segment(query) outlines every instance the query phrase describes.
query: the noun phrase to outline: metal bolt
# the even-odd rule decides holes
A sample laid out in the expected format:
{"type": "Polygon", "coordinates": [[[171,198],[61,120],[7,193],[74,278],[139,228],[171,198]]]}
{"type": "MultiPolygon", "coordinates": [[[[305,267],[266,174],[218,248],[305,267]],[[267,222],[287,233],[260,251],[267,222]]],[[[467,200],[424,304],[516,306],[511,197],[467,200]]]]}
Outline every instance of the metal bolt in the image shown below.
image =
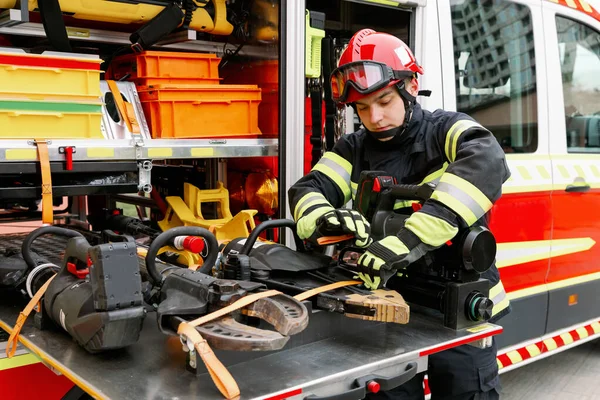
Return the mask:
{"type": "Polygon", "coordinates": [[[213,286],[216,292],[220,294],[231,294],[237,292],[239,289],[239,285],[240,284],[235,281],[229,280],[218,280],[213,283],[213,286]]]}

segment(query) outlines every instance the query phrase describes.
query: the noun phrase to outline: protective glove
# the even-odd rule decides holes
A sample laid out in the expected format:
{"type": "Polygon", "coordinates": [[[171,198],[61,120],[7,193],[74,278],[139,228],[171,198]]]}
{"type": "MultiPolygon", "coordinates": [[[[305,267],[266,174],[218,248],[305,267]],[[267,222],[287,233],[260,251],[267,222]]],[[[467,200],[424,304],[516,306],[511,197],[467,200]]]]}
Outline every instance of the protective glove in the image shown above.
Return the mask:
{"type": "Polygon", "coordinates": [[[344,233],[349,234],[353,234],[355,238],[354,245],[362,248],[369,246],[373,240],[370,236],[370,226],[367,220],[357,211],[348,209],[336,209],[325,214],[317,220],[318,233],[322,236],[344,233]]]}
{"type": "Polygon", "coordinates": [[[324,204],[298,219],[296,223],[296,227],[297,233],[300,239],[307,240],[316,241],[318,236],[317,229],[317,223],[322,217],[324,215],[334,210],[332,206],[328,204],[324,204]]]}
{"type": "Polygon", "coordinates": [[[409,248],[396,236],[391,235],[370,245],[365,253],[361,255],[358,261],[358,268],[362,270],[358,275],[368,289],[374,290],[379,288],[386,283],[389,278],[395,275],[399,269],[404,269],[412,262],[409,248]]]}

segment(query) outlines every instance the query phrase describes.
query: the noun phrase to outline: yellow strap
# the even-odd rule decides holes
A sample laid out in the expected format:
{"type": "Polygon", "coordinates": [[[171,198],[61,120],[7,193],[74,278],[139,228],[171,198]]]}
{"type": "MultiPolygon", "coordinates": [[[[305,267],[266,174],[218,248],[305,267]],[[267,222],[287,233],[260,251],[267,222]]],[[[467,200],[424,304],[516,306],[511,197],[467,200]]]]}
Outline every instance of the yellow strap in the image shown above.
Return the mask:
{"type": "Polygon", "coordinates": [[[355,237],[354,234],[343,234],[345,235],[333,236],[324,236],[320,237],[317,239],[317,243],[322,246],[334,244],[342,242],[353,239],[355,237]]]}
{"type": "Polygon", "coordinates": [[[220,392],[229,400],[238,399],[240,394],[240,390],[234,378],[216,356],[206,341],[193,326],[187,323],[181,323],[178,328],[178,334],[186,336],[193,344],[198,354],[204,363],[213,381],[220,392]]]}
{"type": "Polygon", "coordinates": [[[7,343],[6,352],[7,357],[10,358],[15,354],[17,348],[18,342],[18,337],[23,326],[27,318],[33,309],[38,305],[38,311],[41,311],[41,304],[38,304],[41,298],[46,291],[49,285],[56,275],[53,275],[36,293],[30,301],[25,308],[20,314],[14,327],[11,333],[7,343]]]}
{"type": "Polygon", "coordinates": [[[120,91],[118,88],[117,83],[113,80],[107,80],[107,83],[112,94],[116,105],[119,112],[126,125],[129,132],[132,133],[140,133],[140,128],[138,123],[135,117],[135,113],[131,104],[129,104],[129,107],[125,104],[120,91]]]}
{"type": "Polygon", "coordinates": [[[52,190],[51,169],[50,164],[47,144],[46,140],[36,138],[35,143],[37,147],[38,156],[40,164],[42,185],[41,187],[42,197],[42,222],[45,224],[53,224],[53,199],[52,190]]]}
{"type": "Polygon", "coordinates": [[[213,381],[221,393],[229,400],[238,398],[240,394],[239,388],[235,380],[218,359],[206,341],[195,328],[195,327],[206,323],[226,315],[236,310],[247,306],[260,299],[281,294],[281,292],[273,290],[257,293],[245,296],[228,306],[199,318],[192,321],[181,323],[178,327],[178,334],[183,335],[192,342],[198,353],[201,357],[213,381]]]}
{"type": "MultiPolygon", "coordinates": [[[[196,327],[226,315],[234,311],[245,307],[260,299],[274,296],[282,293],[276,290],[270,290],[245,296],[228,306],[209,314],[191,321],[181,323],[178,327],[178,334],[183,335],[192,342],[195,348],[202,359],[213,381],[220,392],[229,400],[238,398],[240,394],[239,388],[235,380],[228,371],[218,359],[206,341],[195,328],[196,327]]],[[[361,281],[341,281],[310,290],[294,297],[298,300],[301,301],[319,293],[346,286],[363,284],[361,281]]]]}
{"type": "Polygon", "coordinates": [[[320,293],[339,288],[349,286],[356,285],[360,285],[364,283],[361,281],[356,281],[342,281],[312,289],[294,296],[295,300],[302,301],[320,293]]]}
{"type": "Polygon", "coordinates": [[[282,293],[275,290],[269,290],[267,291],[261,292],[248,295],[241,298],[228,306],[221,309],[215,311],[202,317],[201,317],[186,323],[194,327],[201,325],[228,314],[239,309],[247,306],[262,298],[271,297],[282,293]]]}

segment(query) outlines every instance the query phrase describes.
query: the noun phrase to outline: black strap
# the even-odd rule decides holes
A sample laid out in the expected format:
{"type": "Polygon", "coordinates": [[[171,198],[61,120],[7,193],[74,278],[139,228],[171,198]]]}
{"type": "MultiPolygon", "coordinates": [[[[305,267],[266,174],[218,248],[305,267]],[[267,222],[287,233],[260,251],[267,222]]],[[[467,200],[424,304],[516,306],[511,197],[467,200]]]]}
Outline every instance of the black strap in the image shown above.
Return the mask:
{"type": "Polygon", "coordinates": [[[132,48],[136,51],[141,51],[150,47],[178,28],[185,16],[185,15],[181,8],[174,3],[169,3],[162,11],[136,31],[130,35],[130,41],[132,44],[132,48]]]}
{"type": "Polygon", "coordinates": [[[38,6],[46,35],[51,45],[55,50],[63,52],[72,52],[72,48],[70,44],[65,24],[62,16],[62,12],[58,0],[38,0],[38,6]]]}
{"type": "Polygon", "coordinates": [[[183,0],[182,4],[185,11],[185,15],[182,27],[184,29],[188,29],[191,22],[192,21],[193,13],[197,8],[193,0],[183,0]]]}
{"type": "Polygon", "coordinates": [[[411,251],[415,248],[422,243],[422,242],[418,236],[407,228],[403,227],[397,234],[397,237],[404,243],[407,248],[411,251]]]}
{"type": "Polygon", "coordinates": [[[310,90],[312,123],[312,132],[310,142],[312,145],[312,158],[311,165],[313,168],[322,156],[322,143],[323,133],[322,116],[323,118],[322,109],[323,106],[322,101],[322,91],[320,86],[312,86],[310,90]]]}
{"type": "Polygon", "coordinates": [[[336,63],[334,55],[334,47],[333,40],[331,37],[322,38],[322,49],[321,53],[322,61],[322,71],[324,83],[324,93],[326,109],[325,134],[326,146],[326,150],[331,150],[335,143],[335,125],[336,107],[332,99],[330,80],[331,73],[336,63]]]}

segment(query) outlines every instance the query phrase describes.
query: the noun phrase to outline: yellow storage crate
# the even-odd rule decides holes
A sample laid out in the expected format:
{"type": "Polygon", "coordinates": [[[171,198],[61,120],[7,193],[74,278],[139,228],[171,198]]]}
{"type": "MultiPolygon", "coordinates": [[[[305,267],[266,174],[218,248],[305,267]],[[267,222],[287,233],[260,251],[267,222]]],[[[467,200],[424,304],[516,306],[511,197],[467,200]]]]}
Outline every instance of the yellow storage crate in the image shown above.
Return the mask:
{"type": "Polygon", "coordinates": [[[22,52],[8,52],[0,51],[0,98],[15,98],[35,100],[59,100],[72,102],[85,101],[98,101],[101,94],[99,86],[100,78],[100,65],[102,61],[96,58],[84,58],[50,55],[33,55],[22,52]]]}
{"type": "Polygon", "coordinates": [[[101,122],[102,118],[101,103],[78,104],[72,103],[23,101],[0,100],[0,139],[27,139],[32,138],[55,139],[78,139],[89,138],[102,139],[101,122]]]}

